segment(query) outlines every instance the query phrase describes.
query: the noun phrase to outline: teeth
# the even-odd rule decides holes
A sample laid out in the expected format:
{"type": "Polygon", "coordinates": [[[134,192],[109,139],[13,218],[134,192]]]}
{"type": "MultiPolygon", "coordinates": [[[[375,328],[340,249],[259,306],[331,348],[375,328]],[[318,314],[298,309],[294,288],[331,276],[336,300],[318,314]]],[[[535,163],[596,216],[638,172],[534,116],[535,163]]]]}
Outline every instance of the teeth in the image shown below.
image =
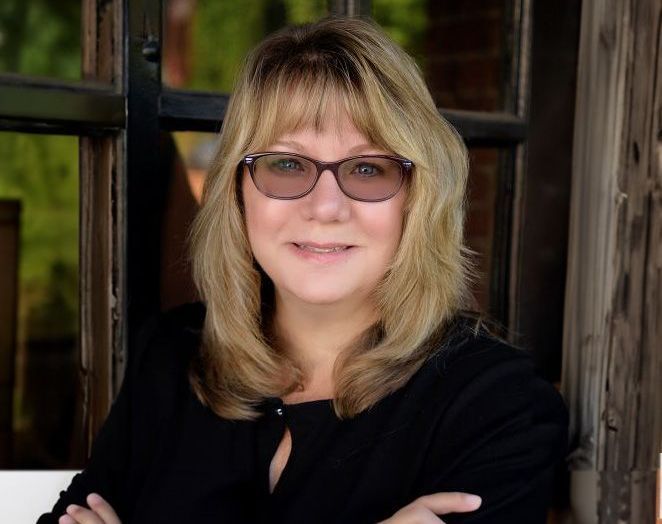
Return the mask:
{"type": "Polygon", "coordinates": [[[327,253],[338,252],[347,249],[347,246],[341,246],[330,248],[319,248],[311,246],[304,245],[300,245],[296,245],[301,249],[316,253],[327,253]]]}

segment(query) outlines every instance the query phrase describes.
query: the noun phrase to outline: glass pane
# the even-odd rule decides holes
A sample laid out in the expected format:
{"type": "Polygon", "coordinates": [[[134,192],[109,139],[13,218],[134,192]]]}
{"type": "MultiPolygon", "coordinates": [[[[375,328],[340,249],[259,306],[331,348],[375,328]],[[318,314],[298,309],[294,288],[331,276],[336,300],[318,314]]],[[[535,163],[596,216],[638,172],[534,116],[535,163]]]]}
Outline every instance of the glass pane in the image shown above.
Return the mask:
{"type": "Polygon", "coordinates": [[[468,110],[493,111],[506,109],[511,96],[509,83],[512,52],[512,0],[485,0],[477,2],[442,1],[430,0],[372,0],[373,17],[386,31],[416,59],[424,74],[438,107],[468,110]]]}
{"type": "Polygon", "coordinates": [[[186,237],[188,230],[201,201],[202,187],[218,141],[218,135],[210,133],[188,132],[179,132],[165,135],[162,141],[163,157],[169,159],[164,174],[167,178],[167,196],[162,224],[161,265],[161,309],[167,309],[186,302],[198,300],[197,293],[192,282],[188,258],[186,237]]]}
{"type": "Polygon", "coordinates": [[[79,219],[78,140],[74,137],[49,136],[4,132],[0,136],[0,206],[2,245],[0,252],[0,324],[0,353],[2,374],[0,388],[0,441],[2,462],[0,468],[35,469],[62,469],[79,467],[79,458],[72,455],[80,446],[78,440],[81,420],[78,379],[79,301],[78,295],[79,219]]]}
{"type": "Polygon", "coordinates": [[[509,212],[501,207],[511,205],[506,198],[500,203],[500,189],[506,185],[501,176],[508,176],[510,151],[493,148],[471,148],[469,152],[470,158],[470,169],[468,187],[468,201],[465,237],[469,248],[478,253],[474,260],[479,274],[477,284],[474,288],[474,296],[481,311],[494,314],[498,305],[491,303],[497,290],[490,288],[494,285],[494,272],[504,269],[495,267],[496,260],[506,262],[505,254],[499,251],[499,245],[495,243],[495,237],[505,227],[509,226],[509,212]]]}
{"type": "Polygon", "coordinates": [[[219,135],[213,133],[195,132],[176,132],[172,134],[172,139],[176,148],[178,162],[182,162],[182,166],[185,171],[186,177],[186,184],[194,199],[199,203],[201,199],[202,187],[209,167],[213,158],[219,139],[219,135]]]}
{"type": "Polygon", "coordinates": [[[81,0],[59,0],[55,2],[51,0],[1,0],[0,5],[0,73],[15,73],[54,77],[62,79],[77,80],[81,79],[81,47],[80,43],[81,19],[81,0]]]}
{"type": "Polygon", "coordinates": [[[164,55],[162,73],[164,83],[173,87],[230,93],[235,73],[248,51],[270,32],[290,23],[302,23],[320,18],[327,14],[327,0],[258,0],[247,2],[208,0],[166,0],[164,7],[164,55]]]}

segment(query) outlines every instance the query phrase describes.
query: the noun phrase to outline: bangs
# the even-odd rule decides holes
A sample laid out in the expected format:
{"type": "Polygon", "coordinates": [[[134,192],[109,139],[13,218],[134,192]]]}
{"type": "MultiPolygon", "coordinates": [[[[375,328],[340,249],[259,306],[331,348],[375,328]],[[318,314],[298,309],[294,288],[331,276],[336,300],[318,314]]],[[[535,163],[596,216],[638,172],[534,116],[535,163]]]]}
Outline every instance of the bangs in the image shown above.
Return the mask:
{"type": "Polygon", "coordinates": [[[317,67],[305,69],[286,66],[266,79],[256,95],[258,109],[250,146],[251,150],[264,150],[285,134],[297,132],[306,129],[313,129],[319,133],[329,125],[334,126],[346,115],[358,130],[375,146],[391,150],[385,136],[379,126],[379,121],[384,122],[371,109],[370,97],[357,82],[352,82],[339,71],[328,68],[321,69],[317,67]]]}

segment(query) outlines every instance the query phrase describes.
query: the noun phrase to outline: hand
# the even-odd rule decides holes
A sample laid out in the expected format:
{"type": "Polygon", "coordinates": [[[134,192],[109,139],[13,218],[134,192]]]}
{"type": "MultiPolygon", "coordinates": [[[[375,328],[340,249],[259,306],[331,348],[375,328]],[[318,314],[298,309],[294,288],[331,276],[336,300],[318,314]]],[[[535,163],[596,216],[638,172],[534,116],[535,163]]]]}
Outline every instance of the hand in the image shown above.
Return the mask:
{"type": "Polygon", "coordinates": [[[58,521],[59,524],[121,524],[121,521],[110,504],[99,495],[95,493],[92,493],[87,496],[87,502],[91,509],[88,509],[71,503],[66,510],[67,513],[61,516],[58,521]]]}
{"type": "Polygon", "coordinates": [[[422,496],[412,502],[398,511],[393,516],[378,524],[438,524],[444,522],[437,516],[452,513],[460,513],[473,511],[479,508],[482,502],[481,498],[477,496],[459,492],[440,492],[433,494],[422,496]]]}

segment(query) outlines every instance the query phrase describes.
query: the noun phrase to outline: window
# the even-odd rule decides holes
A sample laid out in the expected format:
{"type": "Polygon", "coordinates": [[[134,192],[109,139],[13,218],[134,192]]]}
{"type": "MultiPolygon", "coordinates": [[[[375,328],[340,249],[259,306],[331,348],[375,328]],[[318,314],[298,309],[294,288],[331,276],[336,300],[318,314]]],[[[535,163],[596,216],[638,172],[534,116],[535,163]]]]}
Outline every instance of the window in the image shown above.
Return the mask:
{"type": "MultiPolygon", "coordinates": [[[[65,315],[71,353],[61,362],[79,369],[78,378],[70,374],[71,437],[89,446],[121,382],[128,343],[148,314],[195,298],[183,256],[184,226],[193,217],[209,156],[226,107],[234,74],[246,51],[264,35],[287,23],[314,20],[329,13],[370,14],[419,61],[442,113],[457,127],[469,146],[472,163],[467,241],[478,253],[483,277],[475,291],[478,304],[512,330],[520,324],[518,300],[521,216],[526,154],[531,0],[491,0],[483,2],[434,2],[430,0],[264,0],[249,3],[203,0],[146,0],[139,2],[97,0],[67,1],[56,9],[44,0],[6,0],[0,10],[0,145],[24,174],[5,162],[0,173],[0,198],[21,200],[20,204],[0,202],[1,234],[20,239],[0,259],[3,268],[19,267],[0,286],[18,290],[19,299],[0,320],[12,324],[14,337],[0,346],[2,359],[15,358],[22,324],[13,319],[25,304],[23,283],[30,272],[30,201],[34,194],[9,191],[9,181],[18,178],[23,185],[39,175],[44,186],[57,179],[61,185],[46,188],[51,199],[66,187],[66,210],[57,216],[59,240],[49,239],[67,255],[64,264],[38,257],[44,273],[59,284],[52,291],[66,307],[45,300],[40,315],[65,315]],[[25,36],[31,23],[48,29],[35,40],[25,36]],[[23,30],[11,25],[21,13],[23,30]]],[[[3,406],[14,406],[14,413],[0,423],[3,467],[13,464],[10,439],[13,416],[14,456],[21,447],[16,431],[22,416],[22,399],[11,401],[17,375],[0,384],[3,406]]],[[[56,461],[44,456],[31,463],[18,459],[18,467],[76,467],[75,458],[61,453],[56,461]]],[[[42,216],[54,230],[57,219],[42,216]]],[[[49,289],[45,279],[38,292],[49,289]]]]}
{"type": "Polygon", "coordinates": [[[79,333],[79,285],[78,281],[79,243],[79,197],[77,157],[78,139],[74,137],[5,132],[0,134],[0,156],[4,159],[0,180],[0,207],[3,211],[3,236],[2,263],[4,277],[3,310],[9,312],[2,322],[2,331],[11,342],[2,346],[3,368],[2,401],[5,408],[1,413],[13,413],[12,419],[3,420],[3,442],[7,447],[2,456],[11,456],[13,467],[26,468],[43,465],[64,467],[76,461],[71,444],[80,432],[82,412],[71,406],[82,406],[77,379],[77,361],[79,333]]]}

